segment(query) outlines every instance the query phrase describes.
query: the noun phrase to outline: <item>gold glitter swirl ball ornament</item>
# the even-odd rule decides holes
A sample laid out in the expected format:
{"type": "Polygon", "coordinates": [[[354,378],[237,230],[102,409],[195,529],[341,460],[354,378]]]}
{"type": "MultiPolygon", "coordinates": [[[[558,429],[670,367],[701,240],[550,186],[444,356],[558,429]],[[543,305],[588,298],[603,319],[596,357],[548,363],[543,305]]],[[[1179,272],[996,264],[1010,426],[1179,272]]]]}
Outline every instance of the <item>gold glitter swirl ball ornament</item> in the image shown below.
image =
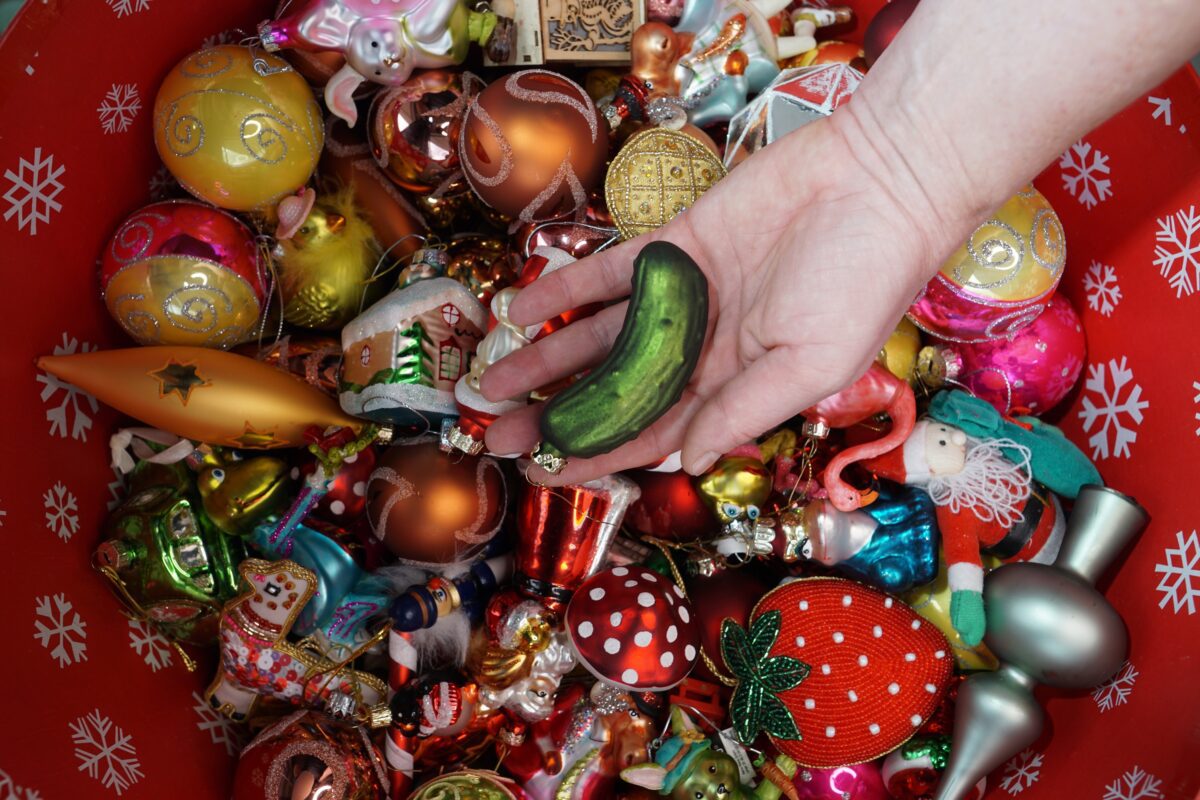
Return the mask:
{"type": "Polygon", "coordinates": [[[975,229],[962,246],[950,256],[910,308],[907,316],[922,330],[948,340],[962,342],[980,342],[1006,338],[1031,324],[1045,309],[1061,280],[1066,256],[1065,234],[1059,217],[1044,196],[1028,184],[975,229]]]}
{"type": "Polygon", "coordinates": [[[628,139],[609,167],[605,183],[605,196],[612,219],[624,239],[629,239],[661,227],[691,205],[708,189],[726,175],[722,161],[699,140],[684,133],[661,127],[653,127],[640,132],[628,139]]]}
{"type": "Polygon", "coordinates": [[[227,212],[188,199],[155,203],[132,214],[117,230],[103,251],[100,276],[104,301],[110,313],[127,334],[141,345],[182,345],[227,348],[251,337],[266,296],[265,281],[252,232],[227,212]]]}
{"type": "Polygon", "coordinates": [[[155,102],[154,123],[155,144],[161,159],[179,183],[193,195],[220,207],[237,211],[265,210],[305,184],[314,171],[323,146],[324,135],[321,111],[308,84],[284,59],[237,45],[221,45],[190,54],[169,73],[160,88],[155,102]]]}

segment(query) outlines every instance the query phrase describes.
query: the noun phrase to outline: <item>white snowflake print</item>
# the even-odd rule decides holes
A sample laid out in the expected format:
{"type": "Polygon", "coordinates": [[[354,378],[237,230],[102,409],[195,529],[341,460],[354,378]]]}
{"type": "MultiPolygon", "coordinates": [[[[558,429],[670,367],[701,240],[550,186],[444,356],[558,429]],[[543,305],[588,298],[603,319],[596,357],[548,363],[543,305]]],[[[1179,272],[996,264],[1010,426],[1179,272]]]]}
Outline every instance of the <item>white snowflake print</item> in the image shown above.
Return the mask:
{"type": "MultiPolygon", "coordinates": [[[[1195,404],[1200,405],[1200,381],[1193,382],[1193,389],[1196,393],[1194,396],[1193,401],[1195,404]]],[[[1197,422],[1200,423],[1200,411],[1197,411],[1194,416],[1197,422]]],[[[1198,437],[1200,437],[1200,426],[1198,426],[1195,432],[1198,437]]]]}
{"type": "Polygon", "coordinates": [[[30,235],[38,235],[38,223],[49,223],[53,212],[62,211],[62,204],[56,199],[65,187],[60,180],[65,171],[65,166],[56,163],[53,154],[43,157],[41,147],[35,147],[32,161],[20,157],[17,170],[6,169],[4,177],[12,184],[3,197],[10,205],[3,218],[7,221],[16,216],[19,230],[28,230],[30,235]]]}
{"type": "Polygon", "coordinates": [[[68,542],[79,529],[79,524],[77,498],[60,482],[56,482],[54,486],[43,494],[43,506],[45,510],[46,527],[64,542],[68,542]]]}
{"type": "Polygon", "coordinates": [[[1200,594],[1200,539],[1194,529],[1186,539],[1182,530],[1176,533],[1178,548],[1164,548],[1164,563],[1155,564],[1155,572],[1164,574],[1156,590],[1163,594],[1158,608],[1165,608],[1169,602],[1173,604],[1173,613],[1178,614],[1186,605],[1188,616],[1196,614],[1196,601],[1200,594]]]}
{"type": "Polygon", "coordinates": [[[1092,695],[1101,713],[1127,703],[1139,673],[1130,662],[1126,661],[1118,672],[1108,681],[1096,687],[1093,691],[1092,695]]]}
{"type": "Polygon", "coordinates": [[[48,649],[61,668],[87,659],[86,624],[63,594],[59,593],[52,596],[47,595],[36,599],[35,612],[40,619],[35,619],[35,639],[48,649]]]}
{"type": "Polygon", "coordinates": [[[1186,210],[1180,209],[1176,214],[1157,219],[1159,228],[1157,232],[1154,265],[1159,267],[1161,274],[1176,292],[1178,298],[1192,295],[1200,286],[1200,235],[1200,215],[1193,204],[1186,210]]]}
{"type": "Polygon", "coordinates": [[[118,18],[122,18],[131,14],[147,10],[149,10],[150,0],[106,0],[108,4],[116,14],[118,18]]]}
{"type": "Polygon", "coordinates": [[[7,515],[7,510],[0,508],[0,527],[3,527],[5,518],[7,515]]]}
{"type": "Polygon", "coordinates": [[[172,664],[172,648],[168,641],[150,624],[142,620],[129,619],[128,623],[129,627],[130,646],[137,654],[143,656],[143,661],[155,672],[172,664]]]}
{"type": "Polygon", "coordinates": [[[86,771],[89,776],[101,782],[104,787],[113,789],[118,796],[143,776],[140,763],[130,736],[97,709],[69,724],[75,749],[75,755],[79,762],[79,771],[86,771]]]}
{"type": "Polygon", "coordinates": [[[1089,267],[1084,277],[1084,286],[1089,306],[1105,317],[1110,316],[1122,297],[1114,267],[1093,261],[1089,267]]]}
{"type": "Polygon", "coordinates": [[[107,134],[126,132],[141,109],[141,101],[138,88],[135,84],[112,84],[111,88],[106,95],[97,111],[102,130],[107,134]]]}
{"type": "MultiPolygon", "coordinates": [[[[63,393],[58,405],[47,408],[46,418],[50,423],[50,436],[68,437],[68,417],[71,416],[70,437],[86,442],[88,432],[92,426],[92,420],[87,410],[81,406],[89,407],[92,414],[98,410],[97,400],[89,394],[49,373],[42,372],[37,375],[37,381],[43,384],[41,400],[49,405],[61,390],[63,393]]],[[[54,347],[54,355],[69,355],[77,352],[91,352],[97,348],[85,342],[80,346],[78,340],[64,332],[62,336],[62,344],[54,347]]]]}
{"type": "Polygon", "coordinates": [[[209,734],[213,744],[223,745],[228,755],[233,756],[237,755],[244,745],[245,737],[243,729],[235,722],[214,710],[208,702],[197,693],[193,691],[192,695],[195,702],[193,709],[199,718],[197,726],[200,730],[205,731],[209,734]]]}
{"type": "Polygon", "coordinates": [[[1011,795],[1016,795],[1028,788],[1039,779],[1040,771],[1043,761],[1043,755],[1032,750],[1025,750],[1015,757],[1005,765],[1000,787],[1011,795]]]}
{"type": "Polygon", "coordinates": [[[1136,426],[1143,422],[1143,411],[1149,406],[1149,402],[1141,399],[1141,385],[1134,382],[1126,395],[1125,390],[1133,379],[1133,372],[1127,365],[1127,359],[1123,355],[1119,362],[1113,358],[1107,363],[1089,365],[1082,406],[1077,415],[1083,420],[1083,431],[1089,432],[1100,423],[1088,440],[1094,459],[1109,458],[1128,458],[1130,454],[1129,445],[1137,440],[1136,426]],[[1099,398],[1101,406],[1093,402],[1092,392],[1099,398]],[[1108,387],[1107,377],[1111,377],[1111,393],[1108,387]]]}
{"type": "Polygon", "coordinates": [[[1131,770],[1124,772],[1122,776],[1107,786],[1103,800],[1149,800],[1153,798],[1164,798],[1163,794],[1159,787],[1163,781],[1135,765],[1131,770]]]}
{"type": "Polygon", "coordinates": [[[125,477],[115,465],[110,465],[110,468],[115,478],[107,484],[107,489],[110,495],[110,499],[106,503],[107,510],[111,511],[119,505],[125,497],[126,491],[125,477]]]}
{"type": "Polygon", "coordinates": [[[178,188],[178,183],[165,165],[161,165],[151,176],[148,183],[148,192],[152,201],[164,200],[174,194],[178,188]]]}
{"type": "Polygon", "coordinates": [[[232,28],[212,34],[204,38],[201,45],[201,49],[208,49],[219,45],[228,44],[236,44],[242,37],[242,31],[236,28],[232,28]]]}
{"type": "Polygon", "coordinates": [[[41,794],[37,791],[33,789],[17,785],[13,779],[4,771],[0,769],[0,800],[41,800],[41,794]]]}
{"type": "Polygon", "coordinates": [[[1064,188],[1084,206],[1090,210],[1113,195],[1109,164],[1109,157],[1085,141],[1081,140],[1071,146],[1061,157],[1059,162],[1064,188]]]}

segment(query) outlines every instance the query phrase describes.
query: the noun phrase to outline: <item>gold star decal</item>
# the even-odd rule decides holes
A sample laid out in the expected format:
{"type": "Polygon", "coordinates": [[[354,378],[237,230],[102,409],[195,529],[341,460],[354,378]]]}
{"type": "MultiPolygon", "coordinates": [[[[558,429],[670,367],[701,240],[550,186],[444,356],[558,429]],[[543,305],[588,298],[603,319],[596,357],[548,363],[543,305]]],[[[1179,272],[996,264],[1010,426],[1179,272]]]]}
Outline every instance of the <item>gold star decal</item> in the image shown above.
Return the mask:
{"type": "Polygon", "coordinates": [[[245,449],[267,449],[286,446],[287,442],[276,437],[273,430],[259,431],[250,422],[246,420],[242,435],[229,438],[228,443],[233,446],[245,449]]]}
{"type": "Polygon", "coordinates": [[[186,406],[194,389],[211,386],[211,382],[199,374],[195,363],[181,363],[171,358],[165,366],[147,374],[159,381],[158,393],[160,399],[164,399],[171,394],[177,394],[182,404],[186,406]]]}

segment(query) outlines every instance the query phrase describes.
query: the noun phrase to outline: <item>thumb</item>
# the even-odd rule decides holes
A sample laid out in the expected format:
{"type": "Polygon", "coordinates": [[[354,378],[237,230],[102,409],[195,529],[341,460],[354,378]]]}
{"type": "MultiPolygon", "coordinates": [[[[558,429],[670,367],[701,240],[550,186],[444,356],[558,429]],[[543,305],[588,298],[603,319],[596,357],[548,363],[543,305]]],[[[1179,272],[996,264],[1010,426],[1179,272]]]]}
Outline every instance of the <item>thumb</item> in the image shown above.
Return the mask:
{"type": "Polygon", "coordinates": [[[707,470],[720,455],[758,436],[840,389],[834,376],[803,369],[803,363],[812,363],[797,347],[775,347],[727,382],[704,403],[691,422],[683,445],[682,462],[687,472],[695,475],[707,470]]]}

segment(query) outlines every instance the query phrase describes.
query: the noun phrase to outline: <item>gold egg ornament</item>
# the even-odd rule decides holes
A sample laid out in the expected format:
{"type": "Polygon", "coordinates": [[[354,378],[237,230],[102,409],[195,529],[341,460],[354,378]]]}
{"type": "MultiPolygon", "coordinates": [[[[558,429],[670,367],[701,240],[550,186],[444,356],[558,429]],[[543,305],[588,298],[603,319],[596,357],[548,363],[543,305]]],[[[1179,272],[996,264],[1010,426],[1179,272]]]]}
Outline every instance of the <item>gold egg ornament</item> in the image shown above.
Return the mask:
{"type": "Polygon", "coordinates": [[[314,171],[323,146],[324,135],[321,111],[309,85],[284,59],[237,45],[220,45],[187,55],[165,78],[155,99],[154,134],[157,152],[170,172],[189,193],[222,208],[237,211],[264,211],[305,184],[314,171]]]}

